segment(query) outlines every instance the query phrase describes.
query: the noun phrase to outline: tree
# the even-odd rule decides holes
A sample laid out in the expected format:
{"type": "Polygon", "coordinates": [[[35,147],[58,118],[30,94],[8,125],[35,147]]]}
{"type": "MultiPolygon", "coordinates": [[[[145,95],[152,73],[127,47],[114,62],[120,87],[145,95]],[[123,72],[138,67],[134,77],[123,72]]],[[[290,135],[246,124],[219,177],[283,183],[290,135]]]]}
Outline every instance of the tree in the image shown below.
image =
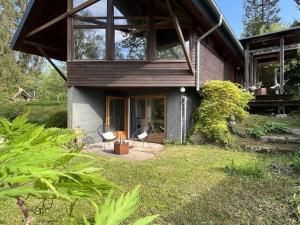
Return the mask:
{"type": "Polygon", "coordinates": [[[0,91],[4,94],[10,95],[17,90],[18,86],[22,86],[22,83],[25,76],[34,76],[42,70],[43,62],[42,58],[35,56],[31,56],[27,54],[19,53],[13,51],[10,47],[10,43],[12,39],[15,30],[26,7],[27,1],[17,0],[8,1],[6,0],[0,0],[0,41],[0,91]]]}
{"type": "Polygon", "coordinates": [[[279,16],[280,9],[279,8],[279,0],[244,0],[244,11],[243,22],[244,30],[242,35],[245,37],[256,35],[258,35],[260,30],[264,25],[267,30],[273,23],[277,23],[279,22],[281,18],[279,16]]]}
{"type": "Polygon", "coordinates": [[[300,0],[295,0],[296,3],[300,11],[300,0]]]}

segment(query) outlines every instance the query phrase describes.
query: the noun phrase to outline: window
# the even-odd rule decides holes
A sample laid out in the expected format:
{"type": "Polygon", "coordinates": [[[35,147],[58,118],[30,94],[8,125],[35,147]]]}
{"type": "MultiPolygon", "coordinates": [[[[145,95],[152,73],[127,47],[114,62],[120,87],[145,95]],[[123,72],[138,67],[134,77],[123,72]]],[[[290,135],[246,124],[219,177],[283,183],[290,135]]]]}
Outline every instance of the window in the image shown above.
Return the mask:
{"type": "MultiPolygon", "coordinates": [[[[78,16],[98,17],[107,17],[107,0],[101,0],[97,2],[84,9],[77,13],[75,14],[78,16]]],[[[73,0],[73,8],[74,8],[82,4],[88,0],[73,0]]]]}
{"type": "Polygon", "coordinates": [[[148,98],[150,99],[146,99],[147,104],[146,102],[147,123],[151,122],[153,124],[153,128],[152,133],[160,134],[165,132],[165,105],[164,98],[148,98]]]}
{"type": "MultiPolygon", "coordinates": [[[[74,14],[73,17],[73,58],[76,60],[173,60],[185,60],[184,54],[176,31],[169,12],[167,8],[165,0],[130,0],[101,0],[74,14]],[[152,2],[155,9],[150,11],[152,2]]],[[[179,18],[179,21],[182,26],[186,47],[189,51],[189,29],[191,25],[189,17],[179,4],[174,4],[173,10],[179,18]]],[[[88,0],[73,0],[73,7],[77,7],[86,2],[88,0]]]]}
{"type": "Polygon", "coordinates": [[[115,54],[114,56],[116,60],[147,60],[147,50],[148,34],[149,26],[147,12],[148,9],[147,5],[147,1],[136,1],[130,0],[126,1],[122,0],[114,0],[114,38],[115,54]]]}
{"type": "MultiPolygon", "coordinates": [[[[185,59],[185,57],[178,37],[177,33],[175,29],[157,29],[156,32],[156,56],[155,56],[157,60],[176,60],[185,59]]],[[[189,31],[187,30],[183,30],[183,34],[185,39],[185,45],[188,51],[189,49],[189,31]]]]}
{"type": "Polygon", "coordinates": [[[128,30],[115,30],[115,59],[124,60],[124,59],[139,60],[144,60],[146,59],[147,39],[147,32],[142,30],[130,29],[126,29],[128,30]]]}
{"type": "Polygon", "coordinates": [[[105,59],[106,53],[106,40],[105,29],[75,29],[74,32],[74,58],[80,60],[101,60],[105,59]]]}
{"type": "MultiPolygon", "coordinates": [[[[106,42],[107,10],[107,0],[100,0],[100,1],[80,11],[74,15],[74,59],[79,60],[102,60],[106,59],[106,42]]],[[[79,6],[87,0],[73,0],[73,7],[79,6]]]]}

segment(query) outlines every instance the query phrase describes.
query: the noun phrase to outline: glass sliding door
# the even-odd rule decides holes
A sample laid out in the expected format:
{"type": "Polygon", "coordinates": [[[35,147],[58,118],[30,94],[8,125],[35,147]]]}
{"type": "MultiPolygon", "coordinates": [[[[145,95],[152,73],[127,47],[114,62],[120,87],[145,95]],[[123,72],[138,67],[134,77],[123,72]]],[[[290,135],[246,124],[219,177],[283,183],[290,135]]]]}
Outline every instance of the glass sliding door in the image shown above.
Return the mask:
{"type": "Polygon", "coordinates": [[[107,101],[106,106],[106,125],[107,125],[111,126],[117,130],[119,136],[121,136],[125,138],[127,137],[127,98],[123,97],[120,97],[108,96],[106,100],[107,101]]]}
{"type": "Polygon", "coordinates": [[[153,124],[153,128],[152,133],[159,134],[161,134],[165,132],[165,99],[163,98],[147,98],[146,101],[146,109],[147,119],[147,123],[151,123],[153,124]]]}
{"type": "Polygon", "coordinates": [[[140,128],[145,126],[149,123],[153,123],[153,129],[151,135],[157,134],[161,136],[165,135],[166,125],[166,100],[164,96],[160,96],[156,97],[156,96],[151,97],[150,95],[145,97],[134,97],[130,98],[130,132],[131,134],[140,128]]]}

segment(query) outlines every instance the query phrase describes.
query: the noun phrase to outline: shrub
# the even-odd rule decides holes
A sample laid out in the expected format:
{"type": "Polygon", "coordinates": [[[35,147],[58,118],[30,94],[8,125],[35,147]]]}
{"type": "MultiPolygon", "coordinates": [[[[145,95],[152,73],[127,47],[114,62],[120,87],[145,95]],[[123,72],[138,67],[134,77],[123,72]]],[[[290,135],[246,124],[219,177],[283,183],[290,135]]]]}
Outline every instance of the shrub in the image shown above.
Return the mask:
{"type": "MultiPolygon", "coordinates": [[[[83,217],[84,225],[104,225],[108,224],[113,225],[117,225],[124,224],[124,221],[130,217],[137,209],[139,197],[139,189],[138,187],[125,195],[121,195],[121,197],[116,200],[110,198],[110,196],[106,199],[102,207],[99,210],[98,205],[94,204],[96,211],[95,215],[93,219],[94,223],[90,223],[85,216],[83,217]]],[[[139,225],[149,225],[159,216],[155,215],[153,216],[149,216],[141,218],[130,224],[139,225]]]]}
{"type": "Polygon", "coordinates": [[[262,164],[258,163],[257,161],[253,162],[250,162],[245,165],[237,165],[233,160],[232,163],[229,165],[225,167],[225,171],[231,175],[238,175],[250,177],[261,178],[264,176],[264,172],[265,170],[262,164]]]}
{"type": "Polygon", "coordinates": [[[81,149],[76,146],[72,148],[68,149],[69,144],[75,137],[75,133],[68,130],[55,129],[53,128],[47,129],[42,126],[35,125],[27,122],[26,116],[21,116],[10,122],[0,117],[0,135],[4,141],[0,146],[0,200],[12,199],[16,199],[20,208],[24,215],[26,224],[32,224],[32,220],[29,207],[33,199],[41,200],[45,203],[56,199],[70,204],[70,215],[72,215],[74,206],[80,199],[93,200],[100,200],[102,196],[108,194],[111,190],[113,186],[105,179],[99,175],[99,169],[90,166],[93,164],[92,158],[80,153],[81,149]],[[71,160],[75,159],[84,158],[83,162],[72,163],[71,160]]]}
{"type": "Polygon", "coordinates": [[[49,116],[50,117],[46,119],[45,123],[45,127],[49,128],[53,127],[60,128],[67,128],[67,111],[62,111],[55,113],[49,116]]]}
{"type": "Polygon", "coordinates": [[[196,114],[194,131],[202,133],[207,140],[217,143],[222,144],[226,144],[231,143],[232,138],[230,134],[227,122],[230,116],[234,116],[237,120],[241,120],[249,115],[245,110],[249,101],[253,99],[253,98],[250,94],[243,91],[235,84],[229,81],[223,81],[213,80],[205,83],[202,91],[203,95],[203,100],[200,106],[197,110],[196,114]]]}
{"type": "Polygon", "coordinates": [[[287,131],[287,125],[283,123],[273,122],[267,122],[267,123],[260,126],[256,125],[254,125],[251,127],[246,129],[246,132],[250,135],[255,138],[259,138],[269,133],[278,133],[276,134],[286,133],[287,131]]]}
{"type": "Polygon", "coordinates": [[[0,117],[3,117],[11,121],[12,120],[18,116],[25,113],[25,102],[20,102],[22,101],[15,102],[5,99],[0,99],[0,117]]]}

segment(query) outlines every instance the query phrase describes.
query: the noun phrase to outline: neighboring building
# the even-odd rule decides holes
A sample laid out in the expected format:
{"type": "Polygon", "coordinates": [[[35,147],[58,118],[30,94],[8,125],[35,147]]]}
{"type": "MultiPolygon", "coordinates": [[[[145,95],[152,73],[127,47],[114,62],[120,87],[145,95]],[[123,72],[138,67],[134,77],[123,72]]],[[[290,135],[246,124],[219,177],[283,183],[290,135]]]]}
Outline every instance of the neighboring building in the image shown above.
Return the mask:
{"type": "Polygon", "coordinates": [[[232,32],[226,21],[221,15],[214,1],[206,0],[72,0],[31,0],[21,23],[12,42],[12,48],[15,50],[59,60],[67,61],[68,108],[69,126],[73,128],[79,128],[87,132],[95,131],[99,125],[109,124],[115,127],[122,135],[129,137],[137,128],[151,122],[155,125],[149,141],[160,142],[164,139],[184,140],[192,124],[192,113],[196,106],[199,88],[206,80],[229,80],[241,83],[244,64],[244,57],[243,48],[232,32]],[[201,47],[197,50],[198,39],[202,34],[201,47]]]}
{"type": "Polygon", "coordinates": [[[30,101],[34,100],[34,96],[32,96],[23,89],[24,88],[19,87],[18,90],[18,92],[11,97],[11,100],[14,101],[24,100],[25,101],[30,101]]]}

